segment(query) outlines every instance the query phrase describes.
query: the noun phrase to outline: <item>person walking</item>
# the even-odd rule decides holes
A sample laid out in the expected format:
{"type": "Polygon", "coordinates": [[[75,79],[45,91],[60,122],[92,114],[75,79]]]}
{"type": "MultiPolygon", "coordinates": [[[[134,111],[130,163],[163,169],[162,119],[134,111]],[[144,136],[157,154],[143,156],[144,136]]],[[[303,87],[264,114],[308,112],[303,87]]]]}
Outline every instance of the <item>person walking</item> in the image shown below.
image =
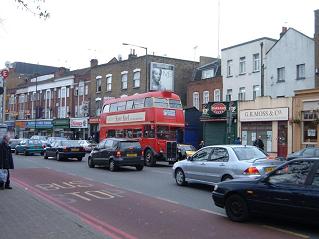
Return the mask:
{"type": "MultiPolygon", "coordinates": [[[[2,141],[0,144],[0,167],[7,170],[7,179],[4,186],[5,186],[5,189],[12,189],[12,187],[10,185],[10,174],[9,169],[14,169],[14,165],[12,156],[11,149],[9,145],[9,138],[6,134],[5,137],[4,135],[2,141]]],[[[0,188],[2,186],[3,188],[3,181],[1,186],[0,184],[0,188]]]]}
{"type": "Polygon", "coordinates": [[[259,137],[254,141],[253,145],[257,147],[262,150],[264,150],[264,144],[262,140],[262,137],[261,136],[257,136],[259,137]]]}
{"type": "Polygon", "coordinates": [[[199,149],[203,148],[204,146],[205,148],[205,144],[203,140],[202,140],[199,145],[198,148],[199,149]]]}
{"type": "Polygon", "coordinates": [[[241,144],[241,139],[242,138],[238,137],[234,140],[234,144],[236,144],[241,145],[242,143],[241,144]]]}

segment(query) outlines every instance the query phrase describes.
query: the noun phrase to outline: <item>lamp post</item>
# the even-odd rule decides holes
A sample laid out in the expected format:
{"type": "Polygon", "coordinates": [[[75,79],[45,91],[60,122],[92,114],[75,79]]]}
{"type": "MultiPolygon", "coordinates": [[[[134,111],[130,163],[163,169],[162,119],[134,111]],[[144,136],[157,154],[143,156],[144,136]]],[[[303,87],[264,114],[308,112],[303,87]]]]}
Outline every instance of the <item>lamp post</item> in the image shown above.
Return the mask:
{"type": "Polygon", "coordinates": [[[37,100],[41,98],[39,97],[38,96],[37,83],[38,74],[35,74],[36,78],[35,77],[36,83],[35,88],[36,86],[35,93],[36,91],[35,98],[36,96],[35,103],[35,112],[34,123],[35,123],[34,127],[35,135],[37,135],[37,107],[38,103],[37,105],[37,100]]]}
{"type": "Polygon", "coordinates": [[[149,82],[148,77],[148,53],[147,49],[148,51],[147,47],[137,45],[126,43],[122,43],[122,45],[129,46],[137,47],[140,48],[144,49],[146,53],[145,60],[146,67],[145,72],[146,78],[145,76],[146,82],[146,87],[145,92],[149,91],[148,90],[148,86],[149,82]]]}

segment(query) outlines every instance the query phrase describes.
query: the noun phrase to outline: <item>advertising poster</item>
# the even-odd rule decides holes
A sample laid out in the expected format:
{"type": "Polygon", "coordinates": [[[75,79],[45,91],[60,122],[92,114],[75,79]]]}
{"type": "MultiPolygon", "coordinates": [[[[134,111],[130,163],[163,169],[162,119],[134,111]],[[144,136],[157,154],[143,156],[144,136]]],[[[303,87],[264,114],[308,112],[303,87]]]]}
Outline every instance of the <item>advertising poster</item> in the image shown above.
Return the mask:
{"type": "Polygon", "coordinates": [[[174,67],[173,65],[161,63],[151,62],[150,71],[150,90],[155,91],[167,90],[174,91],[174,67]]]}

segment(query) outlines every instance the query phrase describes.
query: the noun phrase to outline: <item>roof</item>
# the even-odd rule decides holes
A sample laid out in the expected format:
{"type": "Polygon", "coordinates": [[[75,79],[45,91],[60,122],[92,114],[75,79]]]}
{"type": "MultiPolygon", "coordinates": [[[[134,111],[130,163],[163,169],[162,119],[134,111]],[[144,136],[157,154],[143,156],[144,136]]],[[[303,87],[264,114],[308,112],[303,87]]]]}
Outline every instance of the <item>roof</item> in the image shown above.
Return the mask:
{"type": "Polygon", "coordinates": [[[254,42],[265,40],[267,40],[277,42],[277,41],[278,40],[267,37],[264,37],[256,39],[246,42],[235,45],[225,48],[221,49],[221,51],[227,50],[233,48],[241,46],[248,44],[250,44],[254,42]]]}
{"type": "MultiPolygon", "coordinates": [[[[194,75],[194,79],[195,81],[200,80],[202,80],[202,73],[204,70],[213,69],[214,69],[215,75],[213,78],[217,76],[221,76],[221,60],[219,59],[217,60],[212,62],[205,65],[199,67],[195,69],[194,75]]],[[[210,79],[212,78],[207,78],[210,79]]]]}
{"type": "Polygon", "coordinates": [[[12,64],[12,68],[14,68],[16,73],[20,74],[24,74],[28,75],[37,74],[43,75],[53,73],[59,69],[61,67],[56,67],[43,65],[27,63],[23,62],[15,62],[12,64]]]}

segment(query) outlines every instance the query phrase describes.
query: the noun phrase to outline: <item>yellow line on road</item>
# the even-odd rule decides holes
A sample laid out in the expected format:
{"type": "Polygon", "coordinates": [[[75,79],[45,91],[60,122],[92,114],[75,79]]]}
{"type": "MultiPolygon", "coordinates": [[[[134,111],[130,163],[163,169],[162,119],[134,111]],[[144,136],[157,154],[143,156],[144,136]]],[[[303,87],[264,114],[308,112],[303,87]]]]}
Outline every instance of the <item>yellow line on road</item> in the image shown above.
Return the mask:
{"type": "Polygon", "coordinates": [[[307,235],[302,234],[287,230],[271,226],[267,225],[262,225],[263,227],[274,230],[288,234],[298,237],[308,239],[311,238],[307,235]]]}

